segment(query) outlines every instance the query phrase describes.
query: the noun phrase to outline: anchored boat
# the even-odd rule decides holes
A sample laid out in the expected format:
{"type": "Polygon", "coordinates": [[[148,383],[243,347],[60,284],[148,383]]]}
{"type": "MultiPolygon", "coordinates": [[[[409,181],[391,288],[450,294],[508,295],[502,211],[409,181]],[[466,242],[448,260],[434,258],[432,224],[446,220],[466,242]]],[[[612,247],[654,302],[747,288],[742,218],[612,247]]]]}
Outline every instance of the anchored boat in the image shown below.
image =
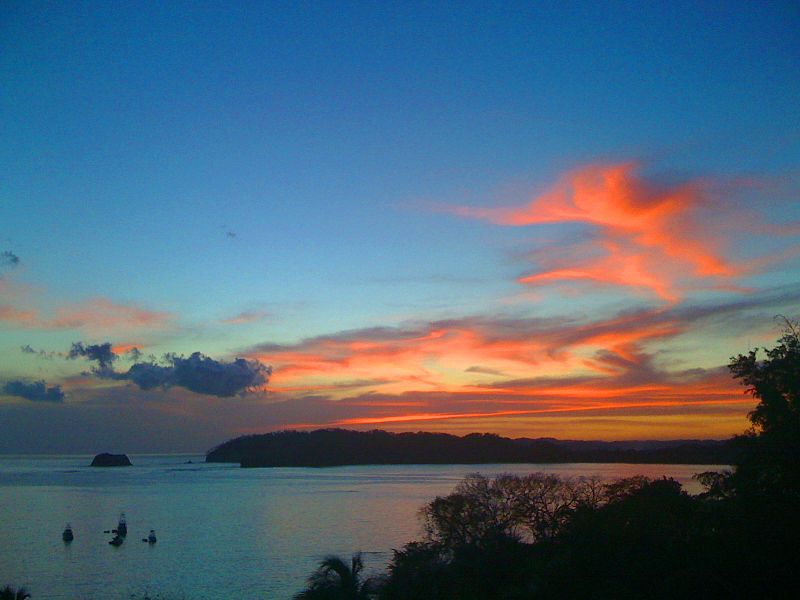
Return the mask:
{"type": "Polygon", "coordinates": [[[116,530],[117,535],[123,538],[127,536],[127,526],[126,519],[124,511],[120,516],[116,530]]]}

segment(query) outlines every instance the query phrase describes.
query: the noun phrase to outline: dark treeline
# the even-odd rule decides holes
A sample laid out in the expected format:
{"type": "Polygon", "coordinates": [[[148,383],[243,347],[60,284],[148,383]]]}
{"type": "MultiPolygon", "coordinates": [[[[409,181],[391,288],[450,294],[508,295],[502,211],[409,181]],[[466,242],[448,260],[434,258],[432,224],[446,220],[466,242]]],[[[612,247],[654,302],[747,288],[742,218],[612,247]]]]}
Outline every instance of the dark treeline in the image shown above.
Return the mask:
{"type": "Polygon", "coordinates": [[[732,373],[759,402],[749,416],[753,428],[735,440],[737,450],[732,470],[697,474],[706,491],[689,496],[675,480],[635,477],[606,483],[593,479],[570,479],[539,473],[524,476],[502,475],[489,479],[477,473],[464,479],[449,496],[438,497],[422,509],[424,536],[396,550],[385,574],[364,580],[360,555],[348,562],[330,555],[309,578],[307,588],[295,596],[296,600],[486,600],[627,599],[766,598],[800,598],[800,371],[800,330],[789,322],[784,337],[760,360],[756,351],[734,357],[729,365],[732,373]]]}
{"type": "Polygon", "coordinates": [[[735,458],[735,446],[729,442],[707,441],[675,442],[658,445],[643,443],[641,448],[611,442],[571,442],[548,439],[511,439],[492,434],[473,433],[462,437],[440,433],[392,433],[380,430],[363,432],[340,429],[323,429],[309,432],[285,431],[240,437],[226,442],[210,451],[206,457],[206,462],[238,462],[244,467],[273,467],[298,466],[319,467],[343,465],[384,464],[462,464],[606,462],[692,464],[730,464],[735,458]]]}

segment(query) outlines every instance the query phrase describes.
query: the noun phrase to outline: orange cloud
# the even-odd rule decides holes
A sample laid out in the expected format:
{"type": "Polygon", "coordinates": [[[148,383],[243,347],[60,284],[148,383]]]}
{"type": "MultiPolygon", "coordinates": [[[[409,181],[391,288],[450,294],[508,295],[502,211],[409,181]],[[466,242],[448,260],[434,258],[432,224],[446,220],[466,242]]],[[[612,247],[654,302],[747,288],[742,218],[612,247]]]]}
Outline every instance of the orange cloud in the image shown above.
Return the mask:
{"type": "Polygon", "coordinates": [[[19,327],[48,330],[79,329],[105,334],[110,331],[149,330],[160,330],[168,326],[173,319],[173,315],[167,312],[151,311],[132,304],[117,303],[105,298],[100,297],[91,299],[83,303],[64,306],[57,308],[54,316],[49,318],[42,316],[39,311],[32,309],[21,309],[8,305],[0,306],[0,321],[5,321],[19,327]]]}
{"type": "Polygon", "coordinates": [[[314,338],[289,346],[263,345],[245,353],[274,367],[270,388],[276,392],[308,393],[329,392],[333,397],[344,398],[355,388],[365,388],[384,393],[400,394],[413,391],[448,392],[491,390],[491,394],[519,393],[527,381],[534,381],[540,394],[544,393],[540,379],[556,380],[569,379],[569,385],[559,384],[556,392],[568,397],[580,391],[580,380],[589,378],[595,393],[612,393],[596,391],[613,381],[617,388],[648,385],[647,391],[655,393],[668,374],[654,366],[652,356],[644,351],[648,344],[668,340],[687,331],[694,321],[707,313],[700,311],[655,308],[589,321],[478,318],[443,321],[400,328],[380,328],[361,330],[314,338]],[[487,386],[487,374],[497,380],[487,386]]]}
{"type": "Polygon", "coordinates": [[[796,286],[716,303],[659,305],[655,307],[590,318],[471,317],[340,332],[287,345],[263,344],[243,353],[275,367],[269,390],[289,403],[315,397],[322,403],[283,424],[358,426],[385,424],[394,428],[418,422],[447,423],[461,419],[499,431],[517,431],[524,420],[581,413],[594,420],[608,413],[658,420],[683,414],[696,430],[703,421],[720,436],[742,430],[746,413],[752,404],[722,366],[737,347],[729,342],[746,331],[747,340],[758,339],[751,314],[767,311],[773,314],[800,302],[800,289],[796,286]],[[700,354],[687,355],[685,336],[704,336],[709,332],[718,332],[706,339],[700,354]],[[715,368],[694,368],[700,355],[715,368]],[[308,414],[325,415],[312,424],[308,414]]]}
{"type": "Polygon", "coordinates": [[[112,347],[112,352],[117,355],[121,355],[126,353],[134,349],[142,350],[142,345],[137,343],[120,343],[122,344],[117,344],[112,347]]]}
{"type": "MultiPolygon", "coordinates": [[[[287,421],[280,426],[292,428],[339,427],[367,427],[376,426],[396,430],[415,429],[423,423],[426,430],[461,431],[489,430],[512,435],[525,435],[549,422],[551,428],[557,428],[556,422],[571,423],[569,432],[560,436],[580,436],[583,430],[610,419],[621,423],[626,420],[637,424],[618,428],[611,437],[616,439],[635,438],[660,423],[672,423],[674,437],[681,437],[678,431],[703,430],[703,436],[725,437],[741,431],[746,423],[745,414],[753,405],[753,399],[744,395],[729,378],[718,388],[718,375],[712,374],[699,381],[662,386],[661,394],[653,394],[648,385],[637,388],[599,390],[595,394],[590,386],[585,386],[583,398],[556,387],[523,390],[512,398],[500,400],[487,391],[431,394],[422,392],[408,393],[401,395],[369,395],[343,401],[316,402],[313,413],[329,415],[330,420],[313,422],[287,421]],[[575,415],[582,415],[581,425],[575,425],[575,415]],[[353,415],[353,407],[358,407],[359,414],[353,415]],[[397,410],[403,408],[414,409],[409,411],[397,410]]],[[[306,413],[300,400],[297,414],[306,413]]]]}
{"type": "Polygon", "coordinates": [[[712,227],[713,219],[709,219],[711,205],[702,182],[675,184],[656,184],[638,175],[635,163],[588,166],[569,173],[552,188],[523,206],[507,208],[456,207],[451,212],[466,217],[482,219],[501,225],[524,226],[575,222],[590,225],[596,238],[581,247],[591,249],[589,257],[571,255],[569,248],[554,248],[537,258],[542,270],[520,278],[520,283],[543,284],[559,281],[585,281],[647,290],[666,301],[675,302],[681,297],[685,284],[699,280],[710,285],[721,285],[742,274],[743,270],[724,256],[723,236],[712,227]]]}
{"type": "Polygon", "coordinates": [[[733,405],[744,406],[751,406],[753,401],[746,399],[735,400],[678,401],[666,402],[610,403],[585,406],[578,406],[525,410],[509,410],[486,412],[421,413],[380,417],[363,417],[343,419],[326,424],[321,424],[316,426],[343,426],[384,424],[406,422],[419,422],[436,420],[465,419],[534,415],[596,411],[628,410],[638,408],[669,408],[691,406],[733,405]]]}
{"type": "Polygon", "coordinates": [[[103,329],[137,328],[160,329],[167,325],[171,318],[170,313],[147,310],[130,304],[119,304],[103,297],[92,299],[79,305],[59,308],[56,312],[56,316],[48,322],[49,328],[60,329],[94,328],[103,329]]]}
{"type": "Polygon", "coordinates": [[[0,305],[0,321],[4,321],[18,326],[27,327],[34,327],[38,320],[38,312],[31,310],[18,309],[9,305],[0,305]]]}

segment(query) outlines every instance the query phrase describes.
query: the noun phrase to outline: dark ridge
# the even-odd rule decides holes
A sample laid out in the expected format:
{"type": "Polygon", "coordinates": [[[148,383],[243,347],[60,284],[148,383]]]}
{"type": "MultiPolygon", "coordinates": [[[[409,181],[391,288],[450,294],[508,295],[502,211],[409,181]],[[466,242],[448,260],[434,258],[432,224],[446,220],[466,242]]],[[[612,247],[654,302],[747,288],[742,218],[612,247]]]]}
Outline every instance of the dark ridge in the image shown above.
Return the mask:
{"type": "Polygon", "coordinates": [[[132,464],[126,454],[118,454],[102,453],[95,456],[90,466],[95,467],[109,467],[132,466],[132,464]]]}
{"type": "Polygon", "coordinates": [[[392,433],[380,430],[364,432],[339,429],[321,429],[308,432],[284,431],[238,437],[222,444],[207,452],[206,462],[238,463],[243,467],[320,467],[350,465],[404,464],[480,464],[503,463],[600,463],[730,464],[734,457],[734,448],[728,441],[702,440],[664,442],[597,442],[563,441],[552,439],[510,439],[494,434],[471,433],[462,437],[448,434],[424,432],[392,433]]]}

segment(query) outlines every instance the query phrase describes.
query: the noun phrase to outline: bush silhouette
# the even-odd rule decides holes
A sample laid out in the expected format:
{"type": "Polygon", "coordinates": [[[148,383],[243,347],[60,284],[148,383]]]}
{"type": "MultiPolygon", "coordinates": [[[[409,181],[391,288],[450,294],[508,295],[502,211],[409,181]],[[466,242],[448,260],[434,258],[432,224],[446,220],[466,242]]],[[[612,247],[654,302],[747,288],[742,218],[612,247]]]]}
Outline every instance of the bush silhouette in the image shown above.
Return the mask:
{"type": "Polygon", "coordinates": [[[360,552],[351,557],[350,565],[342,558],[331,555],[324,558],[313,574],[309,577],[307,588],[294,596],[294,600],[367,600],[372,597],[371,591],[375,584],[370,580],[362,580],[363,564],[360,552]]]}
{"type": "Polygon", "coordinates": [[[0,589],[0,600],[24,600],[32,596],[26,591],[24,587],[16,589],[10,586],[6,586],[2,589],[0,589]]]}

